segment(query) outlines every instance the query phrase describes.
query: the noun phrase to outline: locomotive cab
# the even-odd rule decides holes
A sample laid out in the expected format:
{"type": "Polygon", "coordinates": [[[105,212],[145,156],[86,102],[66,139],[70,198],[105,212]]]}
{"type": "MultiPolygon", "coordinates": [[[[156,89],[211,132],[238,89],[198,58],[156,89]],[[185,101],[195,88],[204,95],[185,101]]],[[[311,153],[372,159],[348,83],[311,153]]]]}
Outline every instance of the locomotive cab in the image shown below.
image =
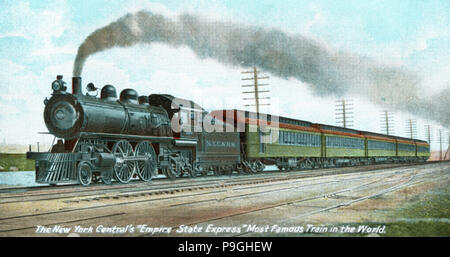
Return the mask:
{"type": "Polygon", "coordinates": [[[179,138],[194,138],[196,132],[202,132],[202,127],[203,121],[207,113],[201,106],[192,101],[180,98],[175,97],[171,95],[163,94],[153,94],[148,97],[149,104],[153,106],[159,106],[163,108],[167,111],[174,137],[179,138]]]}

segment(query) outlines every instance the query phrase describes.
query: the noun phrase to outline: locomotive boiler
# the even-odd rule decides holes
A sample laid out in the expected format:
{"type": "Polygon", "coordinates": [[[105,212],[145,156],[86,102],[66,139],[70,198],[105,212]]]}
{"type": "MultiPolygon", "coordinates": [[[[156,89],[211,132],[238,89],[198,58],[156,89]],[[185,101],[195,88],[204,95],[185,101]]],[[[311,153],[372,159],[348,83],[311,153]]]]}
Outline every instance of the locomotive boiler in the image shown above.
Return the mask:
{"type": "MultiPolygon", "coordinates": [[[[162,107],[150,106],[147,96],[138,96],[134,89],[126,89],[122,91],[118,100],[115,88],[111,85],[105,85],[101,90],[100,98],[83,96],[81,92],[81,77],[73,77],[73,93],[71,94],[59,89],[59,84],[64,84],[62,77],[58,76],[58,79],[52,83],[54,89],[52,98],[46,102],[44,113],[44,119],[49,132],[57,137],[70,140],[80,137],[80,134],[84,132],[95,132],[131,135],[156,136],[173,136],[169,124],[168,114],[162,107]]],[[[97,90],[93,84],[89,84],[88,88],[92,91],[97,90]]]]}

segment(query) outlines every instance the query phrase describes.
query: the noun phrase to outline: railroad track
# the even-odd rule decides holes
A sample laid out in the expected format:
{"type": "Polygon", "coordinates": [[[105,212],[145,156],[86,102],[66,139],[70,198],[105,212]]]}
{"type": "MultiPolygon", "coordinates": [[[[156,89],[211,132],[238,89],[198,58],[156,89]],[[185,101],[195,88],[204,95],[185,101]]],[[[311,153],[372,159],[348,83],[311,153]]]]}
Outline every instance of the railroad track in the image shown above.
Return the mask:
{"type": "MultiPolygon", "coordinates": [[[[315,196],[299,199],[289,201],[285,201],[281,203],[271,204],[264,206],[231,214],[193,222],[184,225],[191,226],[198,225],[227,219],[243,215],[251,214],[272,209],[294,204],[295,203],[305,202],[318,199],[348,191],[357,188],[361,188],[377,182],[381,181],[398,174],[408,172],[406,171],[397,171],[392,174],[386,177],[383,176],[382,178],[355,186],[328,193],[313,195],[315,196]]],[[[375,176],[380,176],[380,174],[375,175],[362,177],[353,178],[349,178],[342,180],[326,181],[328,182],[308,184],[309,187],[332,183],[342,182],[344,181],[348,182],[352,180],[361,180],[371,178],[375,176]]],[[[268,191],[258,192],[247,194],[238,195],[228,198],[237,198],[248,197],[252,195],[271,193],[278,191],[292,190],[300,186],[293,186],[293,187],[277,189],[268,191]]],[[[193,202],[189,203],[179,204],[184,205],[199,203],[200,202],[193,202]]],[[[234,236],[244,235],[249,233],[242,233],[234,236]]],[[[175,226],[171,228],[174,230],[179,226],[175,226]]],[[[209,201],[217,201],[215,198],[209,201]]],[[[145,236],[151,236],[151,234],[146,234],[145,236]]]]}
{"type": "Polygon", "coordinates": [[[148,194],[150,195],[159,191],[169,190],[165,193],[172,193],[177,192],[177,187],[182,191],[189,190],[189,186],[201,188],[202,184],[215,183],[226,180],[234,182],[236,180],[248,180],[258,179],[262,177],[271,176],[298,176],[306,177],[330,175],[364,171],[368,171],[386,168],[405,167],[419,165],[424,165],[424,163],[417,163],[415,164],[382,164],[367,166],[361,166],[338,168],[334,168],[315,170],[303,170],[287,172],[269,171],[258,174],[248,175],[210,177],[196,178],[182,178],[172,181],[162,179],[148,183],[138,182],[127,184],[117,184],[112,186],[104,185],[94,185],[85,187],[70,185],[64,185],[56,187],[47,186],[39,187],[30,187],[8,188],[0,189],[0,204],[7,203],[38,200],[53,200],[66,198],[70,198],[76,196],[88,196],[97,195],[103,193],[116,191],[120,193],[136,193],[154,190],[148,194]]]}
{"type": "MultiPolygon", "coordinates": [[[[388,176],[358,185],[349,187],[335,191],[322,194],[318,194],[310,197],[288,201],[271,205],[264,206],[250,210],[234,213],[230,215],[225,215],[209,219],[189,223],[188,226],[207,224],[213,222],[222,221],[227,219],[250,214],[254,214],[286,206],[291,206],[299,203],[303,203],[324,198],[335,198],[337,196],[350,191],[355,192],[362,191],[375,184],[380,183],[385,183],[386,180],[402,173],[407,173],[406,175],[395,179],[398,183],[388,187],[380,189],[376,192],[361,196],[355,197],[351,200],[347,201],[343,200],[344,201],[316,210],[302,213],[283,220],[279,220],[277,224],[283,224],[286,222],[308,217],[321,213],[329,211],[370,199],[410,186],[421,183],[423,181],[414,181],[418,176],[417,172],[409,170],[401,172],[396,172],[388,176]]],[[[249,235],[262,235],[254,232],[245,232],[243,233],[229,235],[235,237],[249,235]]],[[[435,178],[434,181],[441,180],[444,178],[435,178]]],[[[177,227],[177,226],[171,227],[174,231],[177,227]]],[[[150,233],[143,236],[152,236],[150,233]]],[[[448,174],[445,179],[449,179],[448,174]]],[[[284,190],[283,188],[276,191],[284,190]]],[[[227,236],[222,234],[219,236],[227,236]]]]}
{"type": "MultiPolygon", "coordinates": [[[[344,178],[339,178],[329,181],[318,181],[306,184],[304,178],[311,178],[317,176],[317,171],[313,174],[286,173],[269,176],[255,177],[242,176],[231,179],[206,179],[200,184],[192,184],[190,180],[183,181],[174,187],[165,183],[160,184],[151,189],[147,188],[123,188],[124,191],[112,196],[98,197],[94,196],[80,201],[94,202],[98,205],[81,208],[62,210],[32,214],[6,217],[0,217],[0,226],[11,222],[18,223],[22,220],[47,217],[51,220],[51,215],[60,215],[64,213],[75,212],[82,212],[95,209],[106,209],[119,206],[128,206],[143,203],[147,203],[171,200],[180,200],[187,199],[187,201],[166,205],[170,208],[176,208],[190,205],[203,204],[219,200],[227,200],[240,198],[253,197],[264,194],[317,186],[336,183],[348,183],[358,181],[369,181],[357,186],[363,188],[374,183],[383,181],[390,177],[413,173],[414,168],[406,168],[403,166],[392,169],[378,169],[382,167],[378,165],[376,173],[365,174],[365,170],[354,170],[343,172],[338,169],[322,171],[320,176],[331,175],[342,175],[344,178]],[[228,188],[232,188],[233,192],[247,191],[260,189],[260,191],[252,192],[244,192],[224,197],[220,196],[210,199],[196,200],[202,196],[213,197],[227,192],[228,188]],[[100,204],[105,200],[123,200],[124,197],[127,201],[124,202],[100,204]],[[143,199],[134,200],[133,198],[144,196],[143,199]],[[154,195],[149,199],[145,199],[146,195],[154,195]]],[[[338,195],[351,190],[355,190],[355,188],[350,187],[335,191],[317,195],[313,197],[266,206],[256,209],[207,220],[201,220],[191,224],[215,221],[256,212],[267,210],[300,202],[309,201],[329,196],[338,195]]],[[[115,212],[103,215],[95,215],[88,217],[81,215],[84,219],[76,219],[50,223],[42,225],[48,226],[55,224],[66,224],[101,219],[108,217],[113,217],[126,214],[122,212],[115,212]]],[[[4,233],[37,228],[34,226],[25,226],[8,229],[0,229],[0,233],[4,233]]],[[[327,207],[323,211],[339,208],[342,204],[327,207]]],[[[368,199],[369,196],[363,196],[360,200],[368,199]]],[[[58,199],[62,199],[66,197],[59,197],[58,199]]],[[[351,204],[357,201],[352,200],[351,204]]]]}
{"type": "MultiPolygon", "coordinates": [[[[129,205],[147,202],[152,202],[183,198],[204,195],[221,193],[227,191],[220,188],[224,188],[238,186],[242,186],[244,187],[232,189],[236,191],[247,189],[261,188],[265,188],[282,184],[296,184],[291,180],[298,179],[303,179],[303,176],[293,176],[289,177],[259,180],[253,179],[249,181],[242,181],[222,183],[211,185],[203,185],[198,188],[187,187],[186,191],[202,190],[211,189],[220,189],[207,192],[202,192],[184,195],[166,196],[159,198],[147,199],[110,204],[101,205],[82,208],[57,211],[33,214],[8,217],[0,217],[0,221],[29,217],[35,217],[39,216],[84,210],[103,208],[117,206],[129,205]],[[283,181],[278,184],[267,185],[267,183],[278,181],[283,181]],[[255,184],[260,184],[262,185],[246,187],[246,185],[253,185],[255,184]]],[[[122,195],[98,197],[97,196],[89,199],[74,200],[69,202],[96,201],[115,199],[126,198],[129,200],[132,195],[128,194],[129,195],[122,195]]],[[[171,195],[175,192],[182,192],[186,190],[178,188],[173,191],[152,192],[133,194],[137,196],[156,195],[171,195]]],[[[347,180],[360,180],[375,176],[381,176],[381,174],[368,175],[368,176],[344,179],[347,180]]],[[[342,181],[343,180],[336,180],[334,181],[320,182],[311,184],[308,186],[314,186],[342,181]]],[[[198,203],[195,201],[179,204],[182,205],[188,205],[198,203]]],[[[241,194],[243,195],[235,196],[235,198],[247,196],[251,194],[241,194]]],[[[263,194],[273,191],[265,191],[255,194],[263,194]]],[[[286,190],[284,189],[277,189],[277,191],[286,190]]],[[[290,188],[295,188],[299,186],[295,186],[290,188]]],[[[216,201],[214,199],[209,201],[216,201]]],[[[301,184],[301,181],[297,182],[301,184]]]]}
{"type": "MultiPolygon", "coordinates": [[[[20,219],[35,218],[45,216],[54,215],[71,212],[77,212],[96,209],[107,208],[117,206],[131,205],[136,204],[170,200],[183,198],[192,197],[203,195],[223,193],[226,190],[215,190],[215,191],[200,193],[178,196],[165,197],[157,199],[151,199],[112,204],[108,204],[97,206],[85,207],[85,208],[57,211],[42,213],[0,218],[0,225],[4,224],[13,220],[16,222],[20,222],[20,219]]],[[[49,227],[48,226],[74,223],[105,218],[106,217],[111,217],[115,216],[124,215],[125,213],[121,212],[119,213],[115,213],[104,215],[95,215],[87,218],[70,220],[62,222],[54,222],[40,225],[49,227]]],[[[36,229],[36,226],[26,226],[17,228],[0,230],[0,233],[4,233],[18,231],[23,230],[36,229]]],[[[172,205],[169,207],[174,207],[199,203],[202,201],[189,201],[178,205],[172,205]]],[[[350,178],[346,179],[347,181],[354,180],[358,180],[367,179],[367,177],[380,176],[379,174],[374,174],[376,175],[354,178],[350,178]]],[[[322,184],[333,183],[331,182],[326,182],[322,183],[318,183],[307,185],[310,186],[316,186],[322,184]]],[[[250,196],[247,194],[242,194],[234,197],[245,197],[250,196]]],[[[268,193],[268,191],[260,192],[258,193],[261,194],[268,193]]],[[[274,191],[281,191],[287,189],[278,189],[274,191]]],[[[237,188],[236,190],[241,190],[246,188],[237,188]]],[[[290,182],[285,182],[285,184],[293,184],[290,182]]],[[[216,201],[216,199],[208,200],[209,201],[216,201]]],[[[236,215],[230,215],[226,217],[231,217],[236,215]]],[[[225,217],[223,217],[217,218],[217,219],[221,219],[225,217]]],[[[216,220],[215,218],[208,221],[216,220]]],[[[264,188],[264,185],[259,186],[264,188]]],[[[244,214],[241,213],[237,215],[244,214]]]]}

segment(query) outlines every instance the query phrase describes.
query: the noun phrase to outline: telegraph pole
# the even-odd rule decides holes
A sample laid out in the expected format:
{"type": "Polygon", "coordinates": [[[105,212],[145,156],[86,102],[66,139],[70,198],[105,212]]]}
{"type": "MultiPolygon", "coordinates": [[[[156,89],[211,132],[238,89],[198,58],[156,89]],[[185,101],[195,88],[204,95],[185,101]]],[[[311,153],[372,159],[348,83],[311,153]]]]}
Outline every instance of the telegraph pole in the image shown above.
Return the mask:
{"type": "Polygon", "coordinates": [[[425,125],[425,129],[426,137],[428,143],[431,144],[431,137],[432,139],[431,134],[431,125],[427,125],[429,124],[425,125]]]}
{"type": "Polygon", "coordinates": [[[260,77],[258,76],[259,70],[258,72],[255,66],[252,71],[245,71],[241,73],[244,74],[251,74],[254,76],[250,77],[242,78],[242,80],[249,80],[253,81],[253,84],[246,84],[241,86],[245,88],[250,87],[254,88],[253,89],[252,91],[244,91],[241,93],[246,94],[252,94],[255,96],[249,98],[244,96],[243,100],[253,100],[256,102],[253,104],[246,104],[243,106],[247,107],[251,106],[255,106],[256,112],[257,113],[259,113],[259,107],[262,106],[268,106],[271,104],[269,103],[260,103],[260,100],[265,99],[269,100],[271,98],[269,97],[261,97],[260,94],[263,93],[267,93],[271,91],[267,90],[260,90],[260,87],[267,86],[270,84],[263,84],[259,83],[259,80],[265,79],[269,79],[269,76],[260,77]]]}
{"type": "MultiPolygon", "coordinates": [[[[444,159],[445,161],[448,153],[449,155],[450,151],[450,132],[448,132],[448,148],[445,154],[444,159]]],[[[450,158],[450,155],[449,156],[450,158]]]]}
{"type": "Polygon", "coordinates": [[[439,136],[440,152],[440,158],[441,162],[443,160],[442,149],[442,131],[443,130],[439,129],[439,136]]]}
{"type": "Polygon", "coordinates": [[[408,119],[406,122],[406,132],[409,137],[409,138],[413,139],[417,135],[416,120],[414,119],[408,119]]]}
{"type": "Polygon", "coordinates": [[[393,128],[392,128],[394,121],[392,114],[392,113],[386,110],[385,110],[381,112],[381,121],[380,119],[381,126],[381,130],[387,135],[392,135],[393,131],[393,128]]]}
{"type": "Polygon", "coordinates": [[[338,109],[335,109],[336,122],[340,125],[345,128],[352,126],[353,126],[353,120],[351,120],[355,117],[348,115],[353,115],[353,104],[352,100],[347,100],[343,99],[336,101],[335,107],[338,109]]]}

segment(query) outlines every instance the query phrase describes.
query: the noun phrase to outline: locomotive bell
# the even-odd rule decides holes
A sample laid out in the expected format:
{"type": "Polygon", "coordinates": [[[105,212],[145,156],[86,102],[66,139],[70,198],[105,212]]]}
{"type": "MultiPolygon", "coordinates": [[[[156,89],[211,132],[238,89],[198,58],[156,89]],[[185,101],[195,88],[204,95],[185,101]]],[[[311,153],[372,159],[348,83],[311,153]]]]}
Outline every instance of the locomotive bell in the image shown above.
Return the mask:
{"type": "Polygon", "coordinates": [[[89,92],[97,91],[99,89],[97,88],[96,88],[94,84],[91,82],[90,84],[89,82],[86,88],[89,92]]]}

